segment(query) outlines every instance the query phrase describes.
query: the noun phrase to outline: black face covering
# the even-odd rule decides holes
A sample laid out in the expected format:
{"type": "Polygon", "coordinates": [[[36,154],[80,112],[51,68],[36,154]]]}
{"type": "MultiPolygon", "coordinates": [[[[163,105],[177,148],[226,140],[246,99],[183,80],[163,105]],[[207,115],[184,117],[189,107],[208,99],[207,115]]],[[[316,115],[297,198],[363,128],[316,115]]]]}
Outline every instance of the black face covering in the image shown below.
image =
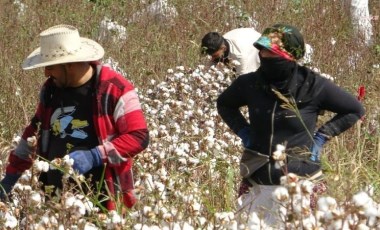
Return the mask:
{"type": "Polygon", "coordinates": [[[294,61],[291,61],[281,57],[262,57],[260,54],[260,67],[264,75],[266,80],[270,83],[278,83],[283,82],[291,78],[293,74],[296,64],[294,61]]]}
{"type": "Polygon", "coordinates": [[[270,88],[273,89],[273,88],[284,94],[289,95],[295,99],[298,103],[302,102],[305,103],[311,100],[315,94],[315,90],[319,90],[315,86],[316,74],[312,71],[306,68],[301,68],[295,61],[291,61],[283,58],[274,57],[276,58],[264,58],[260,56],[261,64],[259,70],[261,71],[260,78],[267,87],[269,83],[270,88]]]}

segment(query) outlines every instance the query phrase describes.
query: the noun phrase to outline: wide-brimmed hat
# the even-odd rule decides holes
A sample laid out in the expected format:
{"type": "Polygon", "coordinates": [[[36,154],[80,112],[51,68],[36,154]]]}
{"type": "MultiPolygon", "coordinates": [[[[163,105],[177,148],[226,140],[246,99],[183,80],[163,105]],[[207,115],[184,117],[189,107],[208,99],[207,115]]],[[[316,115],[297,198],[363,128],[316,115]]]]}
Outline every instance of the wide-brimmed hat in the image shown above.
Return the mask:
{"type": "Polygon", "coordinates": [[[104,55],[104,50],[102,46],[96,42],[88,38],[80,37],[78,30],[74,26],[68,25],[56,25],[40,33],[40,47],[33,51],[25,60],[22,65],[22,68],[26,70],[35,68],[48,66],[58,64],[77,62],[83,62],[100,60],[104,55]]]}
{"type": "Polygon", "coordinates": [[[287,59],[292,60],[296,60],[300,59],[304,56],[305,52],[305,45],[303,37],[299,30],[295,27],[290,25],[282,24],[277,24],[272,26],[265,29],[264,30],[261,37],[253,44],[259,50],[264,48],[269,50],[287,59]]]}

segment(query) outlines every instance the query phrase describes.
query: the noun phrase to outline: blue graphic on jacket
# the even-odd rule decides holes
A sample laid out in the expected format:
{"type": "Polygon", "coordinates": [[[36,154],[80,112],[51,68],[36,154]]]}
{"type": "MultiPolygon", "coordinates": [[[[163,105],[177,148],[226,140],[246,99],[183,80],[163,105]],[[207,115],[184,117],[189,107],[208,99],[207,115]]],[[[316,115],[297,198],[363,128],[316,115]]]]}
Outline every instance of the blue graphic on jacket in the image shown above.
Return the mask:
{"type": "Polygon", "coordinates": [[[61,138],[65,138],[67,135],[73,137],[73,138],[84,139],[88,137],[88,134],[84,131],[82,130],[83,128],[88,126],[89,125],[88,121],[76,119],[71,115],[76,111],[75,106],[68,106],[70,107],[57,108],[54,112],[51,117],[50,123],[53,135],[58,136],[58,134],[61,138]]]}

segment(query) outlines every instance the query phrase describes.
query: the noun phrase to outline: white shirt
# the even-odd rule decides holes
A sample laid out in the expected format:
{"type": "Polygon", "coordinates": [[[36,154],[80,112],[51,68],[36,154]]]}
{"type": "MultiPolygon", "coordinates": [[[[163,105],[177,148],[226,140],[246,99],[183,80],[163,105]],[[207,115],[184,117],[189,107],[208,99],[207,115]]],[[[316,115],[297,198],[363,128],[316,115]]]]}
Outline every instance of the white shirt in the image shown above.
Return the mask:
{"type": "Polygon", "coordinates": [[[223,35],[223,36],[227,41],[229,45],[229,53],[228,58],[238,61],[241,64],[238,66],[236,66],[236,71],[237,75],[239,75],[255,71],[259,68],[260,64],[259,54],[259,50],[254,47],[253,43],[262,35],[253,28],[239,28],[230,31],[223,35]]]}

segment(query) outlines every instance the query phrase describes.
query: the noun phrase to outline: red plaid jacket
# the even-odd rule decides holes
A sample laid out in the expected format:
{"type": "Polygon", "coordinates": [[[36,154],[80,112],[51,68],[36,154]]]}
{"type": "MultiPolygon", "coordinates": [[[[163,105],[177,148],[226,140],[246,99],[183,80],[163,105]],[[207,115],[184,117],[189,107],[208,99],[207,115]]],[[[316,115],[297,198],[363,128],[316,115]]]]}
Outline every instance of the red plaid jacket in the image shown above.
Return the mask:
{"type": "MultiPolygon", "coordinates": [[[[133,206],[136,201],[133,191],[134,185],[132,170],[133,157],[147,147],[149,141],[149,137],[146,123],[137,94],[132,84],[122,76],[107,66],[96,65],[97,77],[95,89],[96,95],[93,102],[94,106],[94,123],[100,144],[99,148],[102,154],[102,159],[106,165],[105,176],[105,182],[113,198],[107,203],[107,207],[110,211],[116,208],[115,200],[119,200],[122,197],[124,204],[129,208],[133,206]]],[[[20,142],[16,149],[11,152],[6,170],[6,173],[22,173],[31,167],[34,158],[33,153],[35,152],[39,155],[46,158],[49,139],[50,118],[53,112],[51,107],[49,107],[49,102],[54,95],[54,84],[50,79],[45,82],[42,88],[40,101],[38,105],[37,110],[29,125],[24,131],[20,142]],[[38,142],[37,149],[28,146],[26,138],[36,135],[38,131],[38,142]]]]}

